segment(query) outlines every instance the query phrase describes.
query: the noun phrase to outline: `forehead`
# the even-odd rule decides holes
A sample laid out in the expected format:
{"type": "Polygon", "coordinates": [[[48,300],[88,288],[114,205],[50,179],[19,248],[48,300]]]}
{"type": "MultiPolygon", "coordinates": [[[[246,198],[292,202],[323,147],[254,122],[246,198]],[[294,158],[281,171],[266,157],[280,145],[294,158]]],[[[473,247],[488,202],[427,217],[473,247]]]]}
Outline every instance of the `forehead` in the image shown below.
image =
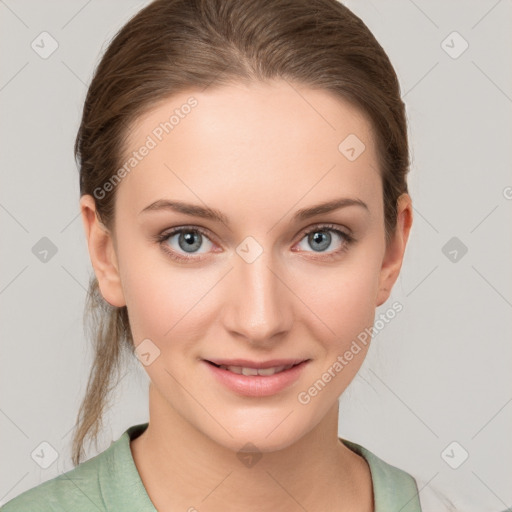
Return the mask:
{"type": "Polygon", "coordinates": [[[136,120],[130,127],[122,162],[127,171],[117,191],[117,202],[140,210],[152,201],[169,197],[178,197],[184,200],[202,201],[221,209],[229,206],[225,201],[249,208],[269,208],[284,201],[289,207],[307,196],[304,204],[346,195],[370,198],[379,192],[381,184],[371,124],[358,109],[326,90],[315,90],[281,80],[267,83],[236,84],[182,92],[164,100],[136,120]]]}

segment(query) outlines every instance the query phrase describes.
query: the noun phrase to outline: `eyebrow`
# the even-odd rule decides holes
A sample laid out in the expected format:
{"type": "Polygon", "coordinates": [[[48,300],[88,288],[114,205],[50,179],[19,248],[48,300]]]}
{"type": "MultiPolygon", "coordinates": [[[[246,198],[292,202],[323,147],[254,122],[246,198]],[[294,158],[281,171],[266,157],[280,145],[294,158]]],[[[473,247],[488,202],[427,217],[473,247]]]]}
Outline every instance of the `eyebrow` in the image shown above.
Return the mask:
{"type": "MultiPolygon", "coordinates": [[[[162,199],[154,202],[143,209],[139,214],[155,211],[162,211],[169,210],[188,215],[209,219],[223,223],[229,227],[229,220],[223,213],[216,209],[174,200],[162,199]]],[[[318,215],[323,214],[346,207],[353,206],[359,206],[369,211],[367,204],[361,200],[356,198],[341,198],[322,203],[309,207],[298,210],[292,217],[292,222],[297,222],[305,220],[318,215]]]]}

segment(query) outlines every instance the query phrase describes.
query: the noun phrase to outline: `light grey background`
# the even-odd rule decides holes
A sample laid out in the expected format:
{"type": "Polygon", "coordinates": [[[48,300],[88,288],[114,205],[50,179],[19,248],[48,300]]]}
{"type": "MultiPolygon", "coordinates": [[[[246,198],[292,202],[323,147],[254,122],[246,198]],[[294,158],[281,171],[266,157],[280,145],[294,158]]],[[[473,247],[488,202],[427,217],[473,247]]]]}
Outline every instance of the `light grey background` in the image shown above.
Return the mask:
{"type": "MultiPolygon", "coordinates": [[[[364,20],[388,53],[399,75],[410,124],[412,164],[409,180],[415,218],[402,272],[384,312],[397,299],[405,306],[402,312],[376,336],[363,367],[340,401],[340,435],[363,445],[390,463],[439,488],[452,497],[463,496],[469,502],[500,511],[512,506],[512,390],[510,372],[512,357],[512,232],[511,228],[512,196],[512,60],[511,1],[352,0],[343,2],[364,20]],[[455,470],[440,455],[455,440],[458,444],[449,454],[453,465],[466,450],[470,457],[455,470]],[[457,246],[442,249],[453,236],[468,249],[464,256],[457,246]],[[466,40],[470,47],[455,59],[466,40]]],[[[2,253],[0,272],[1,335],[0,456],[0,505],[33,486],[72,468],[70,457],[71,432],[87,380],[92,355],[81,324],[88,277],[92,271],[79,212],[78,174],[72,151],[86,89],[100,55],[116,32],[146,1],[72,1],[0,0],[0,167],[1,171],[0,206],[2,253]],[[45,30],[59,43],[56,51],[44,60],[30,45],[45,30]],[[51,466],[44,470],[31,457],[45,440],[60,454],[51,466]],[[58,251],[44,263],[31,250],[42,237],[50,238],[58,251]]],[[[147,420],[147,376],[137,359],[127,368],[104,422],[106,427],[97,450],[92,447],[89,456],[103,450],[129,426],[147,420]]]]}

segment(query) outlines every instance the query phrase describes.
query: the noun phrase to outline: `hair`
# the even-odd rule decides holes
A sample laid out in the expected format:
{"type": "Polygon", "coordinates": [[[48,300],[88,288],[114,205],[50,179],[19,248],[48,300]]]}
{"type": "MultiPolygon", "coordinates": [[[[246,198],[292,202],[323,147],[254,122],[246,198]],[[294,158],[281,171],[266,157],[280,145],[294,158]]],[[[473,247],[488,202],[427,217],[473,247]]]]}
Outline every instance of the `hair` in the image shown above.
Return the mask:
{"type": "MultiPolygon", "coordinates": [[[[409,154],[405,106],[401,98],[398,79],[387,55],[363,21],[337,0],[156,0],[147,5],[126,23],[113,38],[98,64],[87,93],[74,149],[80,176],[80,195],[89,194],[94,196],[98,218],[107,229],[114,230],[115,187],[109,194],[94,195],[94,191],[108,182],[120,167],[130,127],[142,114],[179,92],[238,83],[282,79],[312,88],[331,92],[338,98],[354,105],[370,120],[375,135],[383,192],[386,243],[396,228],[398,196],[408,192],[406,178],[409,168],[409,154]]],[[[109,394],[113,388],[113,373],[120,368],[122,353],[134,354],[134,345],[126,307],[111,307],[100,294],[96,277],[90,279],[84,317],[90,321],[94,355],[86,391],[77,416],[71,456],[75,465],[80,463],[86,438],[96,439],[109,394]]]]}

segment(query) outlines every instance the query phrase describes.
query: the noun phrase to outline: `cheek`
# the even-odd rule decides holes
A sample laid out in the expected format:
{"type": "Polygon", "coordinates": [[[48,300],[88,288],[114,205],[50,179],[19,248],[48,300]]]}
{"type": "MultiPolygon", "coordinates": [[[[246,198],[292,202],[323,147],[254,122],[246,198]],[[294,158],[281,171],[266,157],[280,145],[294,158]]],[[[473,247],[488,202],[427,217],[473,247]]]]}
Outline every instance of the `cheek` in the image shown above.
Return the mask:
{"type": "Polygon", "coordinates": [[[147,249],[132,254],[122,267],[121,277],[135,346],[148,337],[163,351],[187,350],[187,347],[193,348],[204,326],[207,309],[212,307],[211,291],[220,277],[197,268],[178,267],[166,260],[166,256],[157,249],[147,249]]]}
{"type": "MultiPolygon", "coordinates": [[[[146,338],[153,339],[161,348],[167,341],[179,339],[182,349],[193,345],[207,326],[215,309],[226,297],[239,295],[228,288],[241,285],[231,280],[231,276],[219,283],[223,273],[217,269],[181,267],[169,262],[157,246],[145,246],[139,241],[131,240],[127,232],[119,248],[121,276],[134,341],[136,345],[146,338]]],[[[294,316],[299,316],[314,336],[328,344],[349,344],[351,338],[373,324],[375,309],[375,300],[379,279],[381,247],[376,244],[376,237],[368,236],[365,241],[348,253],[346,258],[337,264],[319,265],[309,262],[302,262],[282,269],[284,282],[290,283],[293,292],[282,290],[290,298],[282,305],[295,308],[294,316]]]]}
{"type": "Polygon", "coordinates": [[[185,313],[184,308],[188,301],[187,296],[192,294],[190,280],[187,285],[180,272],[171,268],[165,261],[158,248],[143,243],[125,233],[119,244],[119,258],[121,281],[129,315],[131,328],[135,345],[146,338],[157,340],[161,339],[185,313]]]}
{"type": "Polygon", "coordinates": [[[379,248],[362,247],[336,266],[316,268],[313,277],[311,270],[304,274],[310,276],[306,279],[298,279],[294,290],[304,303],[306,309],[318,317],[317,323],[323,325],[320,338],[335,340],[339,343],[360,332],[373,323],[380,272],[379,248]]]}
{"type": "Polygon", "coordinates": [[[170,269],[166,272],[161,272],[154,268],[140,273],[134,273],[125,279],[126,299],[133,336],[136,343],[145,338],[160,340],[170,339],[175,333],[180,331],[181,326],[188,323],[193,315],[193,306],[201,296],[201,292],[186,274],[170,269]]]}

